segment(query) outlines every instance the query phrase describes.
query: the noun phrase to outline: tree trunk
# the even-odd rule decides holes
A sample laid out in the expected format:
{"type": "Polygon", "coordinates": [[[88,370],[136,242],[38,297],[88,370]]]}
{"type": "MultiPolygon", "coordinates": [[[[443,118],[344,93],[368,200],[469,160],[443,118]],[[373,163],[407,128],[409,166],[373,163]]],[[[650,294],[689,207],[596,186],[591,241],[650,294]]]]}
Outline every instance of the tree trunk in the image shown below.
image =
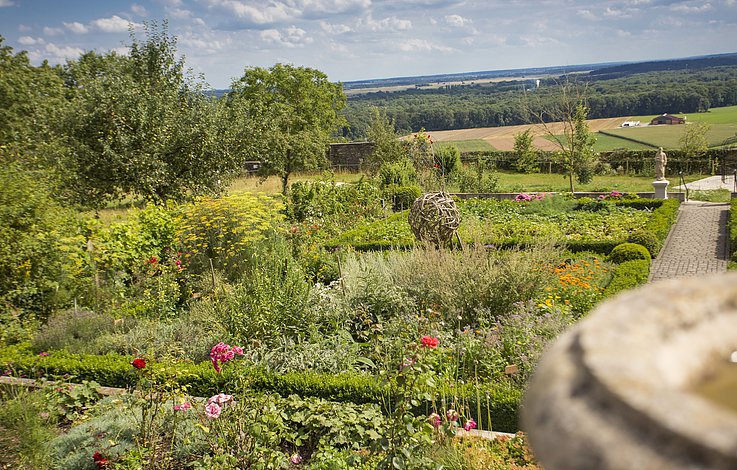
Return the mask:
{"type": "Polygon", "coordinates": [[[285,173],[281,175],[282,189],[282,193],[285,197],[287,195],[287,191],[288,183],[289,173],[285,173]]]}
{"type": "Polygon", "coordinates": [[[568,176],[569,178],[570,191],[573,195],[574,191],[573,174],[572,172],[569,172],[568,176]]]}

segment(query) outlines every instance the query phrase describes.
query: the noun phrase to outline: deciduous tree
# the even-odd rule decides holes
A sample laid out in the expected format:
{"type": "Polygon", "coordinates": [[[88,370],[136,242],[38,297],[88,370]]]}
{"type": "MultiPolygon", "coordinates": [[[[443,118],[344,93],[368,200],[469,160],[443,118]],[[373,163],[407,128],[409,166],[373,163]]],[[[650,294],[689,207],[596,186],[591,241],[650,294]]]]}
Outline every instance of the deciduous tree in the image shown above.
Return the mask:
{"type": "Polygon", "coordinates": [[[345,107],[345,96],[340,85],[329,81],[325,74],[315,69],[282,64],[276,64],[270,68],[250,67],[245,70],[244,75],[233,83],[226,101],[232,115],[237,119],[244,118],[246,127],[252,133],[241,141],[241,148],[244,153],[261,162],[260,176],[278,175],[281,179],[283,194],[287,191],[290,175],[295,171],[316,169],[326,164],[326,151],[332,133],[346,122],[340,111],[345,107]]]}

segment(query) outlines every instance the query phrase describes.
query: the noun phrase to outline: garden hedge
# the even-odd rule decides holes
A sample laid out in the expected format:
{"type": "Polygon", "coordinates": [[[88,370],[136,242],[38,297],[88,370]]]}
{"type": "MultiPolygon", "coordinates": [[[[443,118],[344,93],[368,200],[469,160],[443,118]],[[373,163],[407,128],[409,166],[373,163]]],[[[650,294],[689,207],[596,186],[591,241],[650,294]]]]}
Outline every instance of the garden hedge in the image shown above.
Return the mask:
{"type": "Polygon", "coordinates": [[[737,199],[732,199],[731,202],[729,218],[729,227],[730,249],[730,257],[731,261],[737,261],[737,199]]]}
{"type": "Polygon", "coordinates": [[[611,280],[604,292],[604,297],[609,297],[626,290],[634,288],[647,282],[650,270],[650,260],[641,259],[624,262],[616,266],[613,271],[613,275],[611,280]]]}
{"type": "MultiPolygon", "coordinates": [[[[406,217],[406,213],[397,213],[387,219],[376,221],[370,224],[354,228],[327,242],[324,246],[329,249],[334,249],[350,246],[353,250],[361,252],[390,250],[394,249],[405,250],[415,247],[417,242],[382,240],[373,240],[365,242],[349,242],[354,239],[370,238],[371,234],[384,232],[381,228],[383,224],[395,223],[400,219],[406,217]]],[[[649,210],[653,212],[641,231],[651,233],[657,240],[659,245],[662,245],[676,219],[680,202],[676,199],[661,200],[657,199],[638,198],[615,201],[616,205],[641,210],[649,210]]],[[[584,252],[590,252],[607,255],[618,245],[626,240],[603,241],[597,240],[577,240],[564,243],[566,249],[573,253],[584,252]]],[[[488,246],[502,249],[523,248],[530,245],[531,241],[527,239],[506,239],[489,243],[488,246]]]]}
{"type": "MultiPolygon", "coordinates": [[[[197,364],[189,363],[168,364],[162,363],[148,364],[155,373],[186,387],[188,393],[194,396],[210,396],[221,392],[232,391],[244,386],[257,391],[276,393],[284,397],[294,394],[304,397],[312,396],[338,402],[371,403],[383,405],[386,398],[385,390],[375,377],[355,374],[340,374],[336,375],[307,372],[276,374],[249,367],[226,367],[221,374],[216,374],[209,361],[197,364]]],[[[48,357],[35,354],[26,343],[0,348],[0,366],[5,372],[16,376],[39,377],[63,377],[67,380],[93,380],[104,386],[126,388],[137,382],[137,371],[131,365],[132,357],[110,354],[102,356],[74,354],[63,351],[49,351],[48,357]]],[[[486,400],[488,395],[489,409],[494,431],[515,432],[519,430],[517,415],[521,399],[521,391],[493,383],[479,384],[479,390],[468,384],[455,388],[454,397],[468,405],[475,415],[477,396],[481,398],[482,416],[475,418],[488,430],[488,424],[486,400]]],[[[422,413],[429,409],[429,402],[417,406],[417,412],[422,413]]]]}

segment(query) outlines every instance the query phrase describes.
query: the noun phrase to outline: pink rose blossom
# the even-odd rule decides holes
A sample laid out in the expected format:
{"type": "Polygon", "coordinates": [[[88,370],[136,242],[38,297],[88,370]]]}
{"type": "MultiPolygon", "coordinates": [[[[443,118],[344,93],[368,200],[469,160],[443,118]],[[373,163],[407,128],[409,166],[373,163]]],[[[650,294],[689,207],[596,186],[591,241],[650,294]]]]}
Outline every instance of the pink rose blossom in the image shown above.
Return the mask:
{"type": "Polygon", "coordinates": [[[220,415],[222,411],[222,410],[221,406],[216,403],[208,403],[205,407],[205,413],[207,418],[212,419],[217,419],[220,415]]]}
{"type": "Polygon", "coordinates": [[[295,465],[299,465],[302,461],[303,460],[301,456],[298,454],[294,454],[289,459],[291,463],[295,465]]]}
{"type": "Polygon", "coordinates": [[[441,418],[437,413],[433,413],[428,417],[428,421],[433,427],[437,428],[440,426],[441,422],[441,418]]]}
{"type": "Polygon", "coordinates": [[[473,418],[469,418],[466,422],[464,426],[464,430],[467,431],[469,431],[476,428],[477,426],[477,424],[473,418]]]}
{"type": "Polygon", "coordinates": [[[231,395],[226,394],[222,393],[220,393],[214,396],[213,396],[208,399],[208,404],[213,403],[215,403],[221,406],[228,404],[233,401],[233,396],[231,395]]]}

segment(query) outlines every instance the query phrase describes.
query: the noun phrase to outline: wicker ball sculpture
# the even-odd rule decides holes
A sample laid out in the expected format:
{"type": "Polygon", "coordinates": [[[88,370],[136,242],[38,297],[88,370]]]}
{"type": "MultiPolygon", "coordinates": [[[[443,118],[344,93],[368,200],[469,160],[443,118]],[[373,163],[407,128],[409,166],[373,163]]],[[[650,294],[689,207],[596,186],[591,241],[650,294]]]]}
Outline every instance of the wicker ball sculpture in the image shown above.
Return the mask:
{"type": "Polygon", "coordinates": [[[460,225],[460,213],[454,201],[447,193],[441,192],[426,193],[415,200],[410,210],[408,221],[412,231],[418,240],[432,243],[439,247],[445,247],[449,246],[453,236],[460,225]]]}

